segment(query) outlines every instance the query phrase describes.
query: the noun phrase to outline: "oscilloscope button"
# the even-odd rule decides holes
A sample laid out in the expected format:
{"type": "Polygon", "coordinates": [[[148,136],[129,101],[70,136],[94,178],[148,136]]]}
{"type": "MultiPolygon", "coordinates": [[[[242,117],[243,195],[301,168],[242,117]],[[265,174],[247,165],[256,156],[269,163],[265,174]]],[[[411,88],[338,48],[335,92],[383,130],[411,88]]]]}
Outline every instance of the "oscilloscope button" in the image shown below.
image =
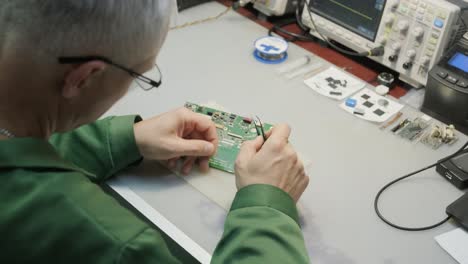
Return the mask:
{"type": "Polygon", "coordinates": [[[391,45],[391,49],[392,49],[397,52],[401,49],[401,44],[397,42],[396,42],[391,45]]]}
{"type": "Polygon", "coordinates": [[[403,33],[404,32],[408,29],[409,25],[409,22],[405,20],[400,20],[402,21],[399,21],[397,26],[400,31],[401,32],[403,33]]]}
{"type": "Polygon", "coordinates": [[[447,81],[453,84],[457,83],[458,81],[458,79],[457,78],[450,75],[449,74],[446,78],[447,81]]]}
{"type": "Polygon", "coordinates": [[[413,49],[411,49],[407,51],[406,55],[407,57],[412,59],[413,58],[416,56],[416,51],[413,49]]]}
{"type": "Polygon", "coordinates": [[[387,16],[385,20],[385,24],[388,26],[391,26],[393,24],[395,17],[394,15],[390,15],[388,16],[387,16]]]}
{"type": "Polygon", "coordinates": [[[421,64],[424,65],[428,65],[430,63],[431,59],[430,57],[426,56],[424,56],[421,60],[421,64]]]}
{"type": "Polygon", "coordinates": [[[438,18],[434,20],[434,26],[438,28],[443,28],[444,24],[444,21],[438,18]]]}
{"type": "Polygon", "coordinates": [[[437,74],[438,76],[444,79],[448,76],[448,73],[443,71],[439,71],[437,74]]]}
{"type": "Polygon", "coordinates": [[[421,27],[416,27],[413,32],[414,35],[416,39],[421,39],[424,35],[424,29],[421,27]]]}

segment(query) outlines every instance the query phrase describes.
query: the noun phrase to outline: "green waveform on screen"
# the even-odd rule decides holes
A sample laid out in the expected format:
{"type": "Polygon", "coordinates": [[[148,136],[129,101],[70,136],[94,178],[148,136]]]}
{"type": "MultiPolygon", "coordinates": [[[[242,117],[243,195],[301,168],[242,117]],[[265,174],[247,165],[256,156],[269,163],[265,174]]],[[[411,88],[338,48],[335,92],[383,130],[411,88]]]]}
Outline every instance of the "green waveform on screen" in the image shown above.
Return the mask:
{"type": "Polygon", "coordinates": [[[351,12],[356,14],[368,20],[372,21],[374,19],[360,12],[345,5],[337,1],[333,0],[328,0],[331,2],[341,7],[346,9],[351,12]]]}

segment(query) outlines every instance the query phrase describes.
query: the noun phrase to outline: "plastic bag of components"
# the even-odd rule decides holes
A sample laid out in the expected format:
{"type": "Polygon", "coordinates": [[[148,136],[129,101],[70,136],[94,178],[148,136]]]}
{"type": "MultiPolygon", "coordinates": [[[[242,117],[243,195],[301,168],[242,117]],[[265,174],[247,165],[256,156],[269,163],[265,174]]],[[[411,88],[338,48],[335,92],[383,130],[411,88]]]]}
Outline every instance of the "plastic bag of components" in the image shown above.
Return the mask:
{"type": "Polygon", "coordinates": [[[421,136],[422,134],[430,124],[430,123],[427,119],[421,118],[419,117],[410,122],[405,126],[397,132],[398,135],[411,141],[413,141],[421,136]]]}

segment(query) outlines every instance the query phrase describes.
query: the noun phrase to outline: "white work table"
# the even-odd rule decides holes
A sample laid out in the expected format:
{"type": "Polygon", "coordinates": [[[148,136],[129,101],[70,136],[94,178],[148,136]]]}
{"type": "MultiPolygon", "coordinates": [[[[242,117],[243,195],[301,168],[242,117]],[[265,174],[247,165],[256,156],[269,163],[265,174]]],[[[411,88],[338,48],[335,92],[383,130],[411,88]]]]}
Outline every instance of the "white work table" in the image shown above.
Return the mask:
{"type": "MultiPolygon", "coordinates": [[[[373,204],[375,194],[382,186],[395,178],[431,163],[455,151],[466,139],[465,135],[452,147],[443,146],[437,152],[421,144],[412,143],[388,132],[380,130],[378,125],[361,120],[338,108],[339,102],[322,97],[303,84],[302,78],[287,80],[276,73],[277,66],[262,64],[256,61],[252,55],[254,40],[267,34],[266,29],[235,13],[231,12],[219,20],[170,32],[158,59],[163,75],[162,87],[149,92],[133,89],[105,115],[139,114],[147,118],[184,105],[186,101],[198,103],[215,102],[234,112],[242,114],[253,113],[270,123],[287,122],[293,129],[291,141],[299,152],[313,163],[308,168],[310,183],[299,204],[303,231],[312,263],[342,264],[371,264],[456,263],[453,259],[437,245],[433,237],[457,227],[451,221],[434,230],[419,232],[405,232],[391,228],[378,219],[374,211],[373,204]]],[[[152,162],[145,162],[141,167],[123,173],[115,184],[125,185],[205,250],[211,254],[222,234],[226,211],[185,181],[152,162]]],[[[390,220],[405,226],[424,226],[443,220],[446,206],[463,194],[434,171],[430,170],[421,175],[395,185],[382,196],[380,204],[383,212],[390,220]]],[[[179,15],[179,22],[188,21],[214,15],[226,8],[218,3],[209,3],[185,11],[179,15]]],[[[290,61],[310,53],[294,45],[290,45],[289,51],[290,61]]],[[[209,177],[230,177],[212,168],[209,177]]],[[[403,112],[415,115],[420,113],[407,107],[403,112]]]]}

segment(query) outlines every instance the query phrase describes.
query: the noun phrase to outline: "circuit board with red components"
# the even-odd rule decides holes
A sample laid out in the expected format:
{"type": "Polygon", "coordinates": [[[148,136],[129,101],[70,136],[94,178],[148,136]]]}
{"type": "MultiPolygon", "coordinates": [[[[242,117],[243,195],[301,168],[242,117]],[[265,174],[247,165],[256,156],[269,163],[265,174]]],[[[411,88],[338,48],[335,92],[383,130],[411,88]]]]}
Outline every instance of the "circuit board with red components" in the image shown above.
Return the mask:
{"type": "MultiPolygon", "coordinates": [[[[211,108],[188,102],[186,102],[185,107],[197,113],[203,114],[211,117],[211,120],[215,123],[219,140],[217,153],[209,160],[210,166],[217,169],[231,173],[234,173],[234,165],[240,149],[241,144],[245,141],[252,140],[256,138],[259,135],[258,126],[252,118],[245,117],[211,108]]],[[[263,130],[267,131],[271,129],[273,125],[267,124],[263,124],[263,130]]]]}

